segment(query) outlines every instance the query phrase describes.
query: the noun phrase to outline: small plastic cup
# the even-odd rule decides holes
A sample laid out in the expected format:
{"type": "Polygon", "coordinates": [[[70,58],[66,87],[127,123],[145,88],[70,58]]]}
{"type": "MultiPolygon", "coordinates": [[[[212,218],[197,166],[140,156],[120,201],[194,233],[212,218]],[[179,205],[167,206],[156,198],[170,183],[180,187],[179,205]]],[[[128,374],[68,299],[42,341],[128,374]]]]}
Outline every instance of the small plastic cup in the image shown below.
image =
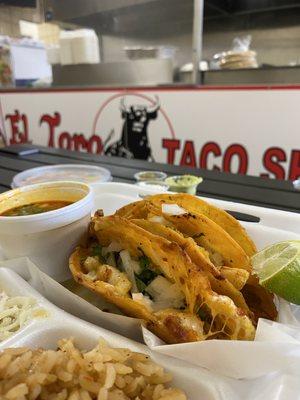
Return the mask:
{"type": "Polygon", "coordinates": [[[152,190],[156,192],[164,192],[168,191],[169,187],[170,186],[166,183],[162,181],[141,181],[136,184],[140,187],[152,190]]]}
{"type": "Polygon", "coordinates": [[[85,235],[94,205],[93,189],[85,184],[77,182],[49,182],[26,186],[6,192],[0,195],[0,245],[6,258],[9,259],[18,257],[27,256],[45,273],[58,281],[63,281],[70,277],[70,272],[68,266],[68,259],[72,251],[85,235]],[[37,214],[22,216],[2,216],[5,211],[16,207],[42,201],[67,201],[73,203],[64,207],[55,210],[37,214]]]}
{"type": "Polygon", "coordinates": [[[191,175],[177,175],[179,176],[174,176],[168,177],[165,181],[169,186],[169,190],[174,192],[187,193],[195,195],[197,190],[198,185],[204,180],[202,179],[204,178],[191,175]]]}
{"type": "Polygon", "coordinates": [[[300,178],[298,179],[293,181],[293,183],[294,189],[300,191],[300,178]]]}
{"type": "Polygon", "coordinates": [[[143,181],[163,181],[167,178],[167,174],[161,171],[141,171],[139,172],[134,174],[134,177],[138,182],[143,181]]]}
{"type": "Polygon", "coordinates": [[[58,181],[74,181],[88,184],[92,184],[111,181],[112,180],[110,171],[105,168],[97,166],[81,164],[56,164],[58,165],[45,166],[28,169],[14,176],[11,186],[13,189],[16,188],[39,183],[58,181]]]}

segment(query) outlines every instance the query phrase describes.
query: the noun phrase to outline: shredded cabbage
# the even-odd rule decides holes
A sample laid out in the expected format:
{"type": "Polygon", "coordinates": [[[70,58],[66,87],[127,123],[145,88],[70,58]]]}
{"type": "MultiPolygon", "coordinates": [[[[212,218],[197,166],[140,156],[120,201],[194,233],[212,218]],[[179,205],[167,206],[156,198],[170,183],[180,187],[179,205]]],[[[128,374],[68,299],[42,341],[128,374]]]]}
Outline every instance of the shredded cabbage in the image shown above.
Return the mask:
{"type": "Polygon", "coordinates": [[[0,342],[8,338],[16,332],[26,324],[30,320],[34,317],[34,308],[36,304],[35,300],[29,297],[21,296],[16,296],[12,297],[8,296],[5,292],[0,292],[0,342]]]}

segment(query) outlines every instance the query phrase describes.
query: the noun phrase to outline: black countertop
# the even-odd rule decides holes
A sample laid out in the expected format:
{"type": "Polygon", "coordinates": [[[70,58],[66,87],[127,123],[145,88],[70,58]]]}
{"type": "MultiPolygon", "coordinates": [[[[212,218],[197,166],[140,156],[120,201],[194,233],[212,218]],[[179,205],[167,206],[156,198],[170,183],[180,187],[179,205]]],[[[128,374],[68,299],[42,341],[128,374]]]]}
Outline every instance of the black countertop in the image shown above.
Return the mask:
{"type": "MultiPolygon", "coordinates": [[[[0,193],[9,190],[13,178],[17,173],[30,168],[39,167],[44,165],[81,163],[102,166],[110,170],[113,177],[113,181],[119,182],[134,183],[134,174],[141,170],[158,170],[166,172],[168,175],[189,174],[201,176],[205,179],[198,187],[198,194],[205,197],[209,197],[283,210],[296,212],[300,212],[300,192],[295,190],[291,181],[265,179],[252,176],[248,176],[201,169],[146,162],[138,160],[131,160],[115,157],[102,156],[51,148],[33,145],[39,149],[39,153],[23,156],[19,156],[15,147],[4,148],[0,149],[0,193]]],[[[25,149],[29,145],[23,145],[25,149]]]]}

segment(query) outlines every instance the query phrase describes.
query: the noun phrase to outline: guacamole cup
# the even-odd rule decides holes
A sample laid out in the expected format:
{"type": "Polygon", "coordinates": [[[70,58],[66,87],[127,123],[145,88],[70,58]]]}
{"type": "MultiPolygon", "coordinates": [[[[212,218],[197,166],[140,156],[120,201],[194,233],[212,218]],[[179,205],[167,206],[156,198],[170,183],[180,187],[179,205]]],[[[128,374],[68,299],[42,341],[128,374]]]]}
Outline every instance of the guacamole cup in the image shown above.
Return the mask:
{"type": "Polygon", "coordinates": [[[55,182],[43,183],[27,186],[6,192],[0,195],[0,243],[4,256],[8,259],[24,256],[28,257],[44,272],[58,281],[63,281],[69,277],[68,258],[74,248],[85,234],[94,204],[92,188],[83,183],[66,181],[64,182],[55,182]],[[46,202],[59,202],[65,205],[60,208],[35,214],[11,216],[4,215],[10,210],[34,204],[41,204],[46,202]]]}
{"type": "Polygon", "coordinates": [[[204,178],[191,175],[180,175],[176,176],[171,176],[164,180],[169,186],[169,190],[175,192],[182,192],[192,194],[196,194],[197,188],[197,186],[204,180],[202,179],[204,178]]]}

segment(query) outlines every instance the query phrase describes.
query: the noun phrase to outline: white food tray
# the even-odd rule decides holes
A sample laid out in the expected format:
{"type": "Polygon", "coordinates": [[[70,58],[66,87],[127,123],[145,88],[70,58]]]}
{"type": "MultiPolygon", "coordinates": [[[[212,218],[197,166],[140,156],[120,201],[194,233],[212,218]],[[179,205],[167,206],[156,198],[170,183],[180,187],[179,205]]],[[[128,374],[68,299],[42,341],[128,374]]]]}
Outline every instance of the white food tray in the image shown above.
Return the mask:
{"type": "MultiPolygon", "coordinates": [[[[279,400],[300,399],[300,317],[299,308],[293,308],[285,302],[280,303],[280,324],[262,320],[256,342],[219,341],[215,340],[179,345],[162,345],[148,332],[143,330],[144,338],[149,347],[159,352],[185,359],[198,365],[192,368],[188,363],[184,368],[180,361],[171,360],[170,366],[180,365],[178,371],[178,380],[175,384],[191,390],[190,399],[236,400],[234,399],[279,400]],[[187,385],[183,386],[177,382],[183,382],[187,385]],[[209,368],[210,372],[201,367],[209,368]]],[[[139,321],[128,317],[104,312],[70,292],[41,272],[27,259],[5,261],[2,265],[15,270],[50,301],[66,311],[80,318],[96,324],[103,328],[98,328],[65,313],[59,324],[51,323],[46,330],[36,323],[35,327],[40,333],[33,335],[24,335],[24,345],[30,344],[39,346],[44,343],[52,347],[60,334],[66,336],[76,322],[75,336],[79,335],[80,343],[93,345],[97,334],[107,339],[112,346],[117,344],[131,348],[135,346],[146,350],[144,346],[104,329],[105,328],[136,340],[142,339],[139,321]],[[60,326],[63,319],[64,327],[60,326]]],[[[222,208],[254,215],[260,217],[261,221],[257,223],[242,222],[259,249],[278,241],[292,239],[299,239],[300,227],[300,216],[292,213],[212,199],[203,199],[222,208]]],[[[139,194],[150,194],[154,191],[133,185],[118,183],[93,184],[95,196],[95,209],[103,209],[106,215],[127,204],[140,199],[139,194]]],[[[54,315],[53,320],[63,312],[51,305],[54,315]]],[[[0,283],[2,278],[0,268],[0,283]]]]}
{"type": "Polygon", "coordinates": [[[129,348],[132,351],[140,352],[148,354],[152,360],[159,364],[172,373],[173,377],[172,386],[180,387],[185,391],[189,400],[198,400],[201,392],[201,399],[214,400],[228,399],[233,400],[238,398],[233,392],[226,380],[219,380],[211,373],[205,370],[182,361],[153,352],[143,345],[101,328],[79,319],[59,309],[45,299],[16,273],[10,269],[0,268],[0,288],[10,295],[16,296],[17,295],[28,296],[35,299],[38,305],[48,311],[48,316],[44,318],[37,318],[32,320],[12,336],[4,341],[0,343],[0,351],[8,347],[24,347],[52,349],[56,349],[58,339],[74,337],[76,345],[83,350],[89,350],[95,346],[100,337],[105,339],[111,347],[129,348]],[[230,393],[230,397],[223,397],[222,392],[230,393]]]}

